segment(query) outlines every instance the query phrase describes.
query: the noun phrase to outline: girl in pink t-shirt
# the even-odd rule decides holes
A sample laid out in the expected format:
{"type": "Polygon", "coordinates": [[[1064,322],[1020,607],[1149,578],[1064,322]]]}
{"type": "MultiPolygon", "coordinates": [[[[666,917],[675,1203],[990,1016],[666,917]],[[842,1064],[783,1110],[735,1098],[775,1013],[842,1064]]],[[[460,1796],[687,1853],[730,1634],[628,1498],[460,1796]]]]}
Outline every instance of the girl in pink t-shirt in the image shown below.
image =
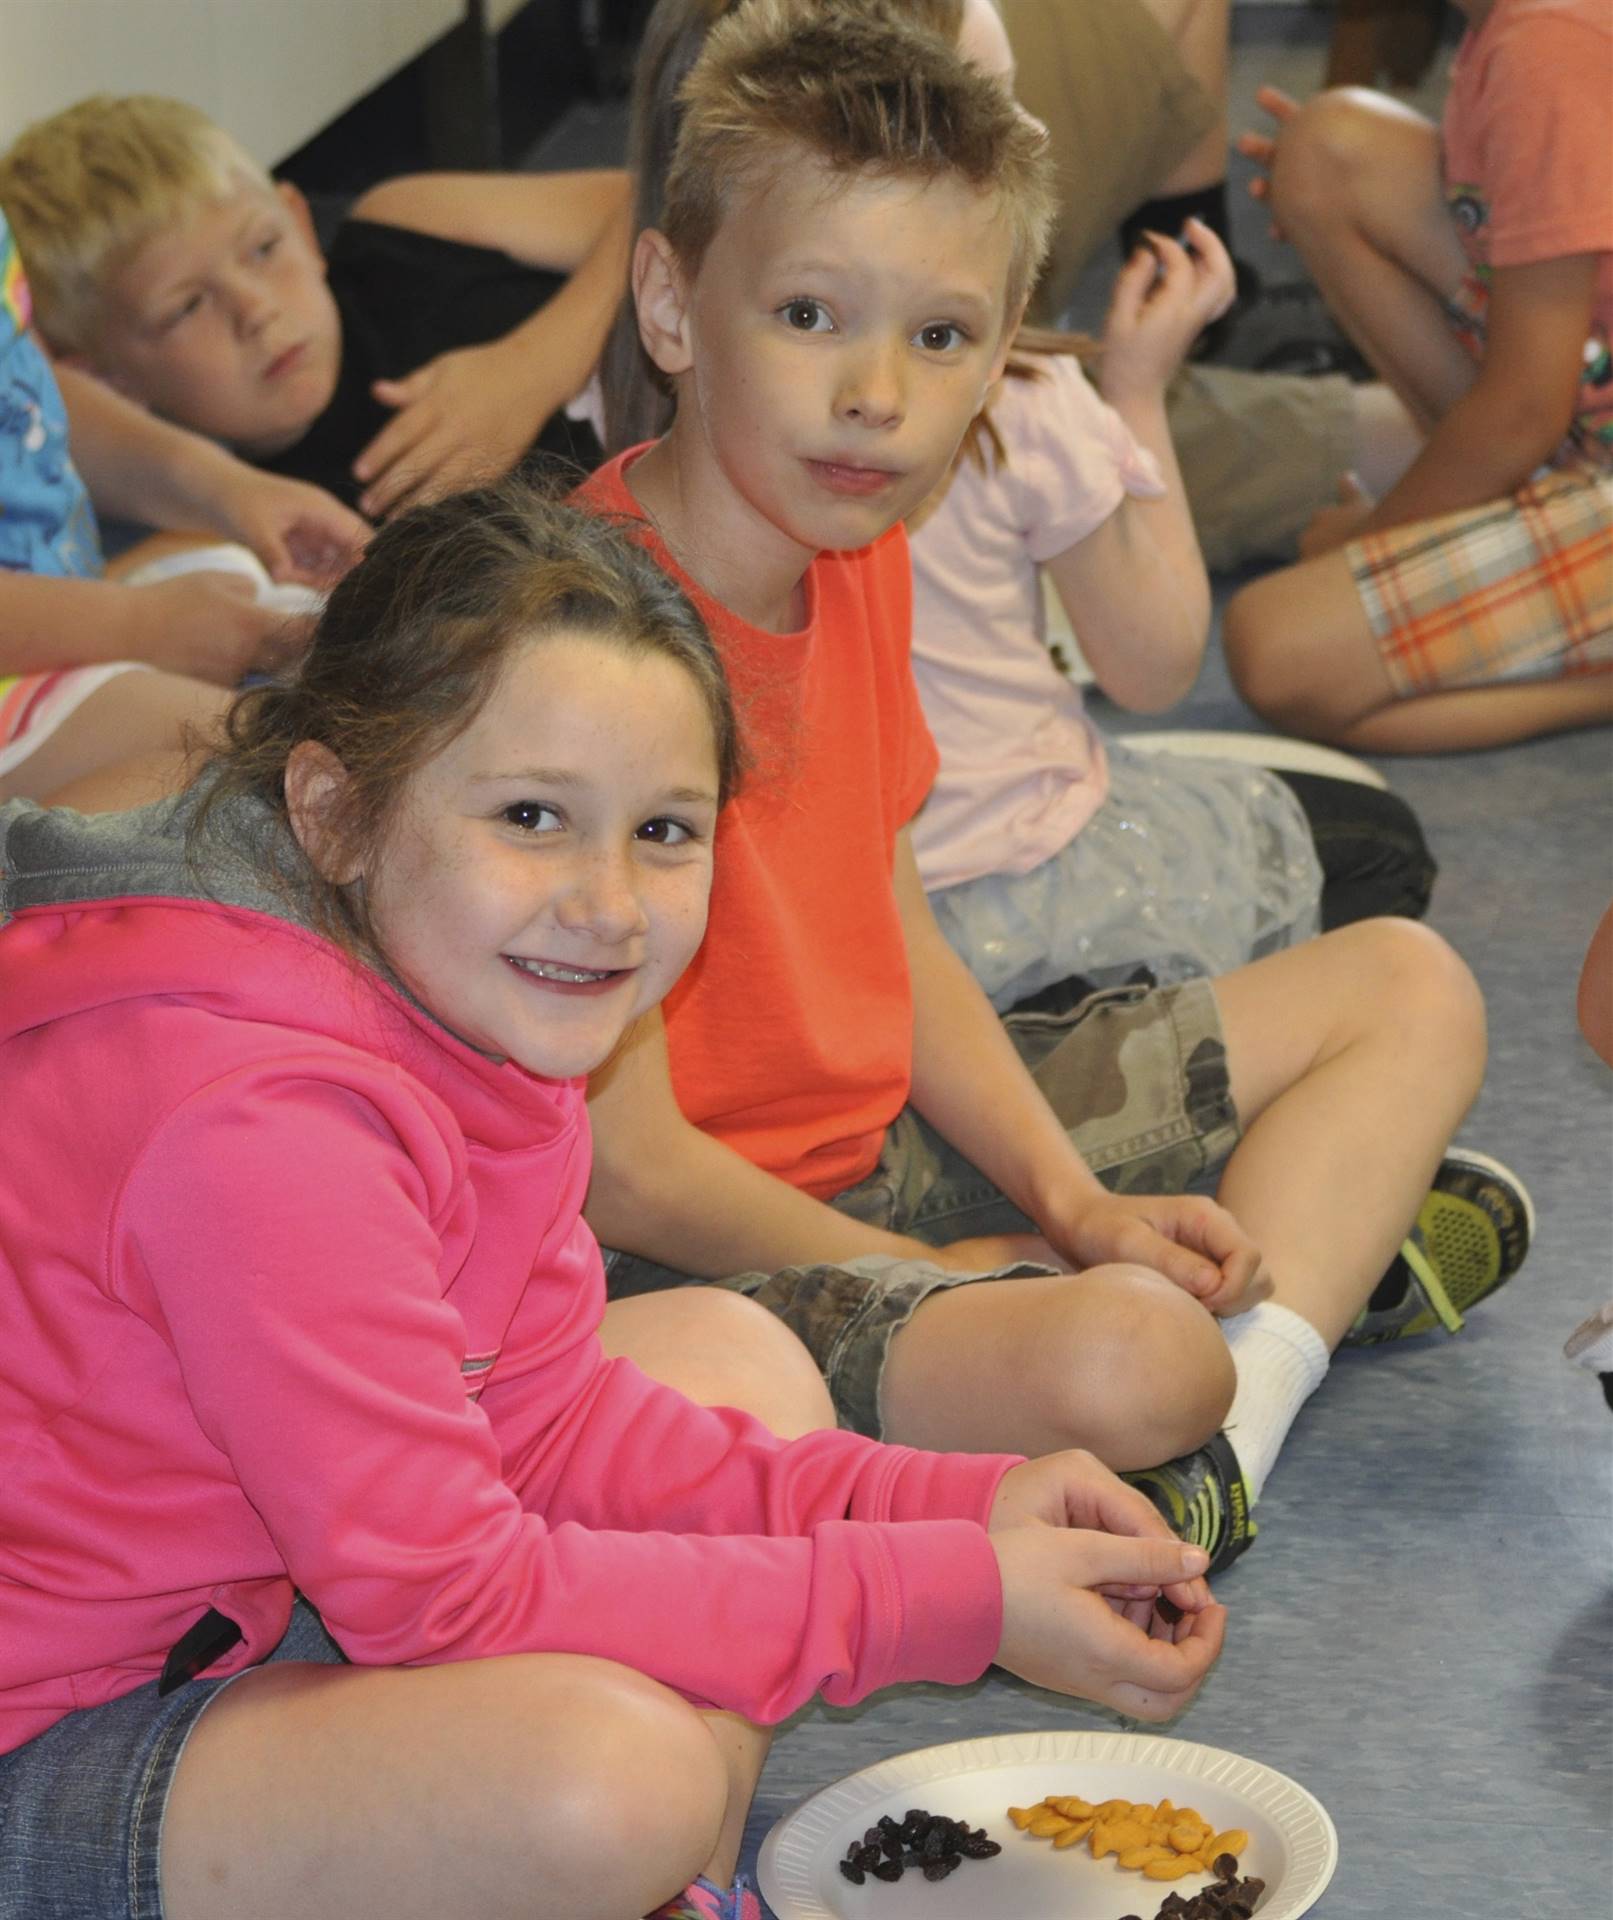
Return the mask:
{"type": "MultiPolygon", "coordinates": [[[[912,838],[939,927],[1002,1010],[1073,979],[1103,985],[1145,967],[1160,982],[1223,972],[1367,912],[1421,912],[1433,872],[1413,816],[1392,795],[1320,772],[1279,775],[1230,752],[1159,753],[1101,734],[1048,645],[1042,573],[1050,576],[1100,691],[1125,709],[1159,712],[1187,694],[1200,668],[1209,621],[1209,588],[1165,421],[1163,391],[1199,330],[1233,284],[1225,249],[1210,229],[1192,221],[1181,244],[1158,235],[1120,274],[1097,364],[1100,395],[1084,376],[1076,338],[1023,330],[1008,369],[943,487],[910,528],[915,589],[913,667],[942,766],[912,838]],[[1309,815],[1328,817],[1326,870],[1309,815]]],[[[1259,756],[1262,742],[1227,742],[1259,756]]]]}

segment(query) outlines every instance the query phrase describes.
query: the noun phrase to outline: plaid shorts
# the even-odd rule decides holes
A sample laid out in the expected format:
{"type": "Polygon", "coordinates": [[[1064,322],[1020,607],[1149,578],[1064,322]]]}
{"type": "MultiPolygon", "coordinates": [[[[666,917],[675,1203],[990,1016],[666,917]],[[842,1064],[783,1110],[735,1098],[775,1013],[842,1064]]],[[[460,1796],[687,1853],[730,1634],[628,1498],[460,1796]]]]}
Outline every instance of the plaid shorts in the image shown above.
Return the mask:
{"type": "MultiPolygon", "coordinates": [[[[1063,998],[1056,988],[1003,1018],[1006,1030],[1078,1149],[1105,1187],[1120,1192],[1181,1192],[1225,1158],[1240,1137],[1216,1001],[1209,981],[1198,978],[1164,989],[1130,986],[1063,998]]],[[[799,1336],[823,1374],[842,1425],[879,1438],[881,1380],[891,1341],[928,1295],[954,1285],[1047,1273],[1046,1267],[1022,1265],[976,1274],[950,1272],[922,1259],[872,1255],[845,1262],[735,1275],[721,1283],[765,1305],[799,1336]]],[[[889,1129],[878,1166],[865,1179],[834,1198],[834,1207],[866,1224],[935,1244],[982,1235],[1034,1231],[1034,1226],[991,1181],[908,1107],[889,1129]]],[[[606,1253],[606,1286],[612,1299],[692,1283],[690,1276],[621,1251],[606,1253]]]]}
{"type": "Polygon", "coordinates": [[[1345,555],[1396,696],[1403,698],[1440,690],[1586,675],[1613,670],[1613,472],[1570,452],[1561,466],[1544,471],[1507,499],[1367,535],[1348,544],[1345,555]]]}

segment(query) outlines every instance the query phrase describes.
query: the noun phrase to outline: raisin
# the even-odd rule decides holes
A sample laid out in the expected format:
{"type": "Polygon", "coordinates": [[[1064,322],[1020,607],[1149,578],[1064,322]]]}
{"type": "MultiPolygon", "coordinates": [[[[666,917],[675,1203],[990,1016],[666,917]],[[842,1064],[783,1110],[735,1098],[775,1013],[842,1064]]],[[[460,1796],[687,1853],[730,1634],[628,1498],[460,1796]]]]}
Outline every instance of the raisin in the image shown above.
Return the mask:
{"type": "Polygon", "coordinates": [[[1238,1870],[1236,1858],[1229,1853],[1223,1853],[1216,1858],[1213,1864],[1213,1869],[1220,1881],[1229,1882],[1236,1880],[1238,1870]]]}
{"type": "Polygon", "coordinates": [[[839,1861],[839,1869],[843,1876],[854,1885],[865,1885],[866,1875],[850,1858],[839,1861]]]}
{"type": "Polygon", "coordinates": [[[901,1878],[904,1870],[900,1860],[881,1859],[876,1865],[872,1866],[869,1870],[875,1878],[888,1883],[893,1883],[901,1878]]]}
{"type": "Polygon", "coordinates": [[[864,1845],[857,1848],[851,1856],[855,1864],[864,1871],[870,1871],[879,1864],[882,1858],[881,1849],[877,1846],[864,1845]]]}
{"type": "Polygon", "coordinates": [[[959,1856],[954,1854],[927,1860],[923,1868],[923,1873],[926,1880],[939,1881],[947,1877],[959,1864],[959,1856]]]}
{"type": "Polygon", "coordinates": [[[986,1837],[983,1833],[972,1834],[962,1841],[959,1849],[963,1856],[972,1859],[986,1859],[994,1857],[1002,1851],[1001,1844],[986,1837]]]}

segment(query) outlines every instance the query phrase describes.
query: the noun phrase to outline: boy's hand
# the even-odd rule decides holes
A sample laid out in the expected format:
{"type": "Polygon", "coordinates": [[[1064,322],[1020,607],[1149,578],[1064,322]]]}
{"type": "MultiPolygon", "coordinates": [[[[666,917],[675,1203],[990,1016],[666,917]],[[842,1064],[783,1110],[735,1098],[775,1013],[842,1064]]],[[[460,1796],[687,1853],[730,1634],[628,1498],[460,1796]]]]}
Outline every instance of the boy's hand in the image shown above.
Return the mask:
{"type": "Polygon", "coordinates": [[[1023,1525],[992,1535],[1003,1586],[1003,1627],[997,1663],[1037,1685],[1089,1699],[1136,1718],[1164,1721],[1188,1705],[1222,1649],[1226,1610],[1212,1601],[1170,1620],[1156,1609],[1158,1595],[1202,1573],[1206,1554],[1172,1539],[1023,1525]]]}
{"type": "Polygon", "coordinates": [[[212,496],[213,520],[218,529],[252,549],[276,582],[297,582],[320,588],[332,586],[359,556],[371,532],[362,519],[318,486],[259,471],[232,459],[227,479],[212,496]]]}
{"type": "Polygon", "coordinates": [[[200,571],[152,585],[122,589],[132,628],[129,657],[229,688],[251,672],[276,672],[299,657],[311,635],[311,623],[305,619],[290,619],[255,602],[251,583],[237,573],[200,571]]]}
{"type": "Polygon", "coordinates": [[[1126,262],[1116,280],[1104,333],[1098,386],[1111,402],[1126,395],[1157,397],[1181,365],[1191,345],[1205,327],[1227,310],[1236,294],[1236,277],[1229,255],[1219,237],[1204,222],[1190,218],[1183,229],[1183,242],[1156,234],[1126,262]]]}
{"type": "Polygon", "coordinates": [[[1374,503],[1351,473],[1345,473],[1340,479],[1338,504],[1318,509],[1300,536],[1299,551],[1302,558],[1310,559],[1334,550],[1356,537],[1372,514],[1374,503]]]}
{"type": "Polygon", "coordinates": [[[1197,1298],[1208,1310],[1224,1317],[1245,1311],[1270,1295],[1271,1284],[1258,1249],[1227,1210],[1205,1196],[1116,1195],[1104,1193],[1096,1199],[1084,1198],[1066,1220],[1043,1222],[1049,1240],[1077,1271],[1109,1262],[1126,1262],[1152,1269],[1197,1298]]]}
{"type": "Polygon", "coordinates": [[[401,380],[375,382],[371,390],[378,401],[398,411],[358,457],[352,471],[366,489],[359,504],[372,519],[381,519],[404,508],[504,475],[523,457],[550,412],[572,396],[534,392],[529,361],[502,341],[441,354],[401,380]]]}
{"type": "MultiPolygon", "coordinates": [[[[1279,88],[1268,85],[1257,90],[1256,102],[1276,123],[1275,132],[1269,134],[1246,131],[1236,137],[1233,144],[1240,154],[1255,162],[1260,171],[1249,183],[1250,196],[1259,201],[1269,201],[1271,190],[1271,175],[1276,165],[1283,128],[1301,111],[1300,104],[1279,88]]],[[[1275,238],[1283,237],[1274,220],[1271,231],[1275,238]]]]}

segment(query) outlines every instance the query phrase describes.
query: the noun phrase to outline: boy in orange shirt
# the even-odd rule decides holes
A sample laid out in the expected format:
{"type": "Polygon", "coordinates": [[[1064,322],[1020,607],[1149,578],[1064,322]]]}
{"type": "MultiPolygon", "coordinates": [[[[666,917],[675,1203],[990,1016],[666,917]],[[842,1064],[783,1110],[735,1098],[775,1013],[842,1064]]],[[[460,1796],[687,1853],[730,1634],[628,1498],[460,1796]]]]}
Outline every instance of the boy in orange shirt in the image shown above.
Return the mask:
{"type": "MultiPolygon", "coordinates": [[[[616,1297],[667,1290],[616,1348],[700,1398],[710,1359],[682,1339],[677,1287],[691,1278],[723,1280],[774,1308],[813,1350],[846,1424],[914,1445],[1025,1450],[1082,1444],[1138,1476],[1174,1523],[1226,1563],[1252,1532],[1247,1515],[1292,1419],[1346,1332],[1387,1339],[1435,1323],[1458,1227],[1486,1249],[1458,1282],[1465,1303],[1515,1271],[1528,1241],[1527,1197],[1491,1162],[1441,1155],[1483,1076],[1483,1009],[1463,963],[1423,927],[1367,921],[1214,982],[1109,993],[1001,1021],[932,921],[907,836],[936,764],[908,669],[908,574],[902,520],[937,483],[1002,364],[1045,238],[1050,196],[1041,135],[997,82],[886,9],[754,1],[717,25],[689,82],[662,230],[639,237],[633,281],[644,345],[678,395],[669,433],[611,463],[584,490],[596,508],[644,518],[646,542],[695,594],[721,644],[751,740],[752,774],[720,824],[709,938],[689,974],[591,1086],[597,1157],[589,1205],[616,1297]],[[1224,1158],[1218,1202],[1179,1191],[1224,1158]]],[[[1195,271],[1168,240],[1160,248],[1167,274],[1195,271]]]]}

